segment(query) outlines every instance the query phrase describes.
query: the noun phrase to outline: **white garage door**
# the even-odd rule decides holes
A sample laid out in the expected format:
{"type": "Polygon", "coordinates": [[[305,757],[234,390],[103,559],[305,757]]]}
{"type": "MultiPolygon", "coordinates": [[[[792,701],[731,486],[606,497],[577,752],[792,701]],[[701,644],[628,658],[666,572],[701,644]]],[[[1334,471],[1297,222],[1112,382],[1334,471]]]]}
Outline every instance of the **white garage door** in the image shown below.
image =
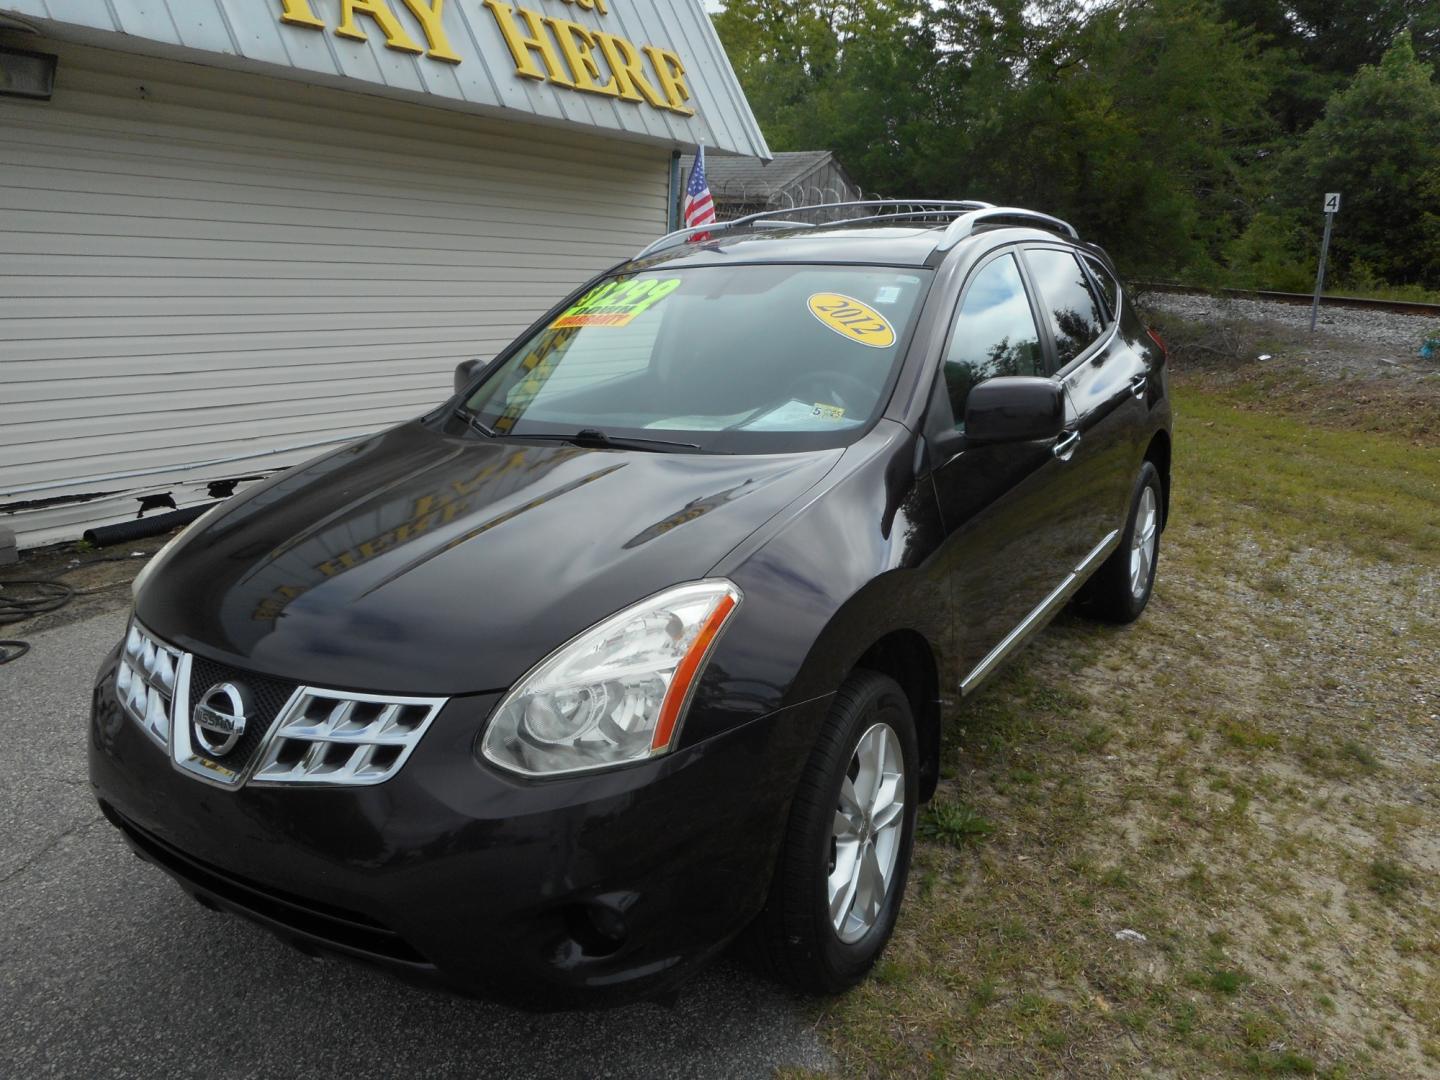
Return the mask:
{"type": "Polygon", "coordinates": [[[251,476],[417,414],[445,396],[456,362],[494,353],[566,290],[642,245],[665,227],[669,153],[660,148],[427,109],[381,99],[87,48],[41,43],[61,56],[56,95],[48,104],[0,98],[0,523],[17,529],[23,547],[77,536],[86,525],[133,517],[145,493],[170,493],[179,505],[204,500],[210,479],[251,476]]]}

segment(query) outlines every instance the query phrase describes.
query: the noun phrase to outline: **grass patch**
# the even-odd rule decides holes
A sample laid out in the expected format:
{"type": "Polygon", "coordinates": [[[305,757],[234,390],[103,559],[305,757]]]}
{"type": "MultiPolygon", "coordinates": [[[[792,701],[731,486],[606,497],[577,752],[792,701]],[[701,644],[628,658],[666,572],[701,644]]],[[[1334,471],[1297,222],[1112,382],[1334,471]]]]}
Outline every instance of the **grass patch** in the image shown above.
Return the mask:
{"type": "Polygon", "coordinates": [[[1367,883],[1372,890],[1384,899],[1393,900],[1417,886],[1419,882],[1417,875],[1399,863],[1391,859],[1382,857],[1372,861],[1367,868],[1367,883]]]}
{"type": "Polygon", "coordinates": [[[1196,980],[1195,985],[1220,994],[1232,995],[1238,993],[1250,978],[1242,971],[1231,968],[1220,968],[1211,970],[1196,980]]]}
{"type": "Polygon", "coordinates": [[[1272,750],[1280,744],[1280,738],[1277,733],[1267,730],[1252,722],[1239,719],[1227,719],[1221,723],[1220,731],[1225,741],[1234,747],[1245,750],[1272,750]]]}
{"type": "Polygon", "coordinates": [[[1266,535],[1282,543],[1288,540],[1341,546],[1366,559],[1377,557],[1393,561],[1416,558],[1435,566],[1440,560],[1440,455],[1420,453],[1409,442],[1368,432],[1325,430],[1291,417],[1237,410],[1221,396],[1182,388],[1177,394],[1176,483],[1191,485],[1193,509],[1210,521],[1259,516],[1266,535]]]}
{"type": "Polygon", "coordinates": [[[926,838],[943,842],[957,847],[982,840],[994,831],[994,825],[976,812],[974,808],[960,801],[935,799],[924,809],[919,826],[919,833],[926,838]]]}
{"type": "Polygon", "coordinates": [[[1302,1054],[1287,1050],[1276,1052],[1263,1052],[1250,1054],[1246,1060],[1246,1066],[1249,1072],[1264,1076],[1278,1076],[1313,1075],[1318,1071],[1315,1062],[1302,1054]]]}

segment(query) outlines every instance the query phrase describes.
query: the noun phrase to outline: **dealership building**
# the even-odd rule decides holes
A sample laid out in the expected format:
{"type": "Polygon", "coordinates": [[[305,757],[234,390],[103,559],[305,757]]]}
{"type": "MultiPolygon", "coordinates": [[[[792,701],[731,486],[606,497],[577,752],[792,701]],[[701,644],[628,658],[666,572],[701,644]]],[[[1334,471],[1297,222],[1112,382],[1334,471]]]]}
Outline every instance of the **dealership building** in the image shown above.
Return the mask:
{"type": "Polygon", "coordinates": [[[682,150],[767,159],[771,155],[699,0],[0,0],[0,522],[26,547],[75,538],[88,526],[133,518],[144,508],[203,504],[273,470],[423,412],[446,395],[457,362],[494,354],[567,290],[644,245],[671,224],[682,150]]]}

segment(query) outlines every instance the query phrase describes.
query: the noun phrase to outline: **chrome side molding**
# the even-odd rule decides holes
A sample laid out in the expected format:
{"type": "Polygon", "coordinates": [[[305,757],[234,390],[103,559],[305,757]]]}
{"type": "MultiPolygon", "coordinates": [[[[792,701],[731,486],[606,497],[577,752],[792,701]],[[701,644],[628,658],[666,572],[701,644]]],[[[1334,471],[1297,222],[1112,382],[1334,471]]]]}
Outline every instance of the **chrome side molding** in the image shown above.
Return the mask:
{"type": "Polygon", "coordinates": [[[1083,584],[1089,572],[1118,546],[1120,534],[1118,529],[1112,531],[1086,555],[1080,564],[980,661],[970,673],[961,681],[960,688],[962,696],[968,695],[1012,653],[1043,627],[1058,610],[1083,584]]]}

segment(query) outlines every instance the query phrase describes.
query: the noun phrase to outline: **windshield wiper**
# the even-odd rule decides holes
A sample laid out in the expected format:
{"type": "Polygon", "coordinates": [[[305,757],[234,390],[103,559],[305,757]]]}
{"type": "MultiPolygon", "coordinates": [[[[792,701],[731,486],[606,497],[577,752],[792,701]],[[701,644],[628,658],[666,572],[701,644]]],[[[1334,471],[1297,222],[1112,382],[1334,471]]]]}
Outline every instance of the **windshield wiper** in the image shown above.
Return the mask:
{"type": "Polygon", "coordinates": [[[495,437],[497,432],[480,420],[476,414],[461,406],[453,409],[453,415],[464,421],[474,430],[487,437],[495,437]]]}
{"type": "Polygon", "coordinates": [[[514,438],[521,439],[547,440],[567,442],[586,447],[632,449],[647,450],[661,448],[684,449],[701,449],[699,444],[680,441],[628,436],[611,436],[598,429],[586,428],[572,434],[543,434],[515,433],[514,438]]]}

